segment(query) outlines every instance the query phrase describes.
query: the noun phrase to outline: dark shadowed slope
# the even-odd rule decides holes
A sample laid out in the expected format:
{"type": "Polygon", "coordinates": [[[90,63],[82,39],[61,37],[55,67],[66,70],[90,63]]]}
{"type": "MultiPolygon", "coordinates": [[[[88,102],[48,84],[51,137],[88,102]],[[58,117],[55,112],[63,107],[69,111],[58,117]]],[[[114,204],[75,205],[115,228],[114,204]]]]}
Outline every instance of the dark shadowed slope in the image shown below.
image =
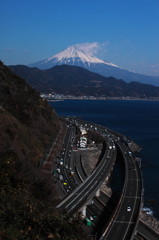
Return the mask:
{"type": "Polygon", "coordinates": [[[35,88],[42,92],[46,93],[50,92],[54,92],[67,95],[69,94],[72,95],[81,96],[85,95],[89,96],[91,95],[95,96],[116,97],[124,97],[128,96],[133,97],[159,97],[159,88],[152,85],[144,84],[137,82],[126,83],[125,81],[111,77],[104,77],[96,73],[87,70],[81,67],[65,65],[60,66],[56,66],[47,70],[42,70],[35,68],[30,68],[26,66],[22,65],[18,65],[16,66],[11,66],[10,69],[17,74],[21,76],[35,88]]]}
{"type": "Polygon", "coordinates": [[[23,239],[27,240],[34,239],[44,240],[51,239],[63,240],[70,239],[87,239],[80,235],[78,222],[69,224],[68,219],[62,215],[62,213],[56,211],[54,207],[57,200],[57,188],[53,181],[52,175],[38,168],[39,162],[43,156],[48,146],[56,137],[59,131],[60,121],[58,117],[48,103],[40,98],[38,92],[31,87],[22,79],[14,74],[5,66],[0,61],[0,239],[4,240],[8,239],[23,239]]]}

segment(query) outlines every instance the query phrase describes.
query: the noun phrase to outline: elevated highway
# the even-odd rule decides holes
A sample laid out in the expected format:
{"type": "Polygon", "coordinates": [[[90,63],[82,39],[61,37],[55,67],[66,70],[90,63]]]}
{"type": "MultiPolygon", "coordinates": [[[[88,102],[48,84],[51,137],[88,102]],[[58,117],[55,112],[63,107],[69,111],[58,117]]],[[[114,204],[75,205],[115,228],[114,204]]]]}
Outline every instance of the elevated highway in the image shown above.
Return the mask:
{"type": "Polygon", "coordinates": [[[116,158],[116,151],[112,148],[113,149],[106,148],[104,155],[102,159],[93,173],[88,177],[63,201],[56,207],[59,208],[64,208],[67,212],[68,213],[72,213],[76,211],[89,201],[95,194],[107,176],[108,176],[112,169],[116,158]]]}
{"type": "Polygon", "coordinates": [[[123,154],[125,165],[125,181],[122,193],[119,202],[112,218],[109,224],[106,228],[101,237],[100,240],[110,239],[127,240],[133,239],[136,229],[136,227],[138,223],[140,210],[142,199],[142,182],[141,173],[138,165],[129,149],[121,142],[119,141],[116,143],[122,152],[123,154]]]}
{"type": "MultiPolygon", "coordinates": [[[[103,135],[108,142],[108,146],[112,144],[112,142],[116,141],[116,144],[122,153],[124,161],[125,169],[125,182],[120,200],[115,209],[114,207],[114,212],[108,226],[107,224],[101,235],[98,239],[102,240],[105,239],[123,239],[127,240],[134,239],[141,239],[141,232],[143,233],[142,229],[138,235],[134,234],[138,231],[137,227],[139,219],[139,215],[142,199],[142,183],[141,172],[140,168],[138,164],[135,160],[133,153],[130,154],[130,150],[128,146],[128,139],[113,132],[109,132],[109,130],[101,126],[90,124],[84,121],[76,120],[76,125],[78,126],[83,125],[93,130],[98,132],[103,135]],[[126,207],[130,207],[131,209],[129,212],[126,207]]],[[[85,173],[80,170],[80,165],[74,165],[74,159],[72,158],[68,161],[66,156],[66,161],[68,164],[72,162],[71,166],[73,166],[76,173],[75,181],[80,186],[77,186],[74,182],[71,187],[71,193],[65,200],[60,203],[57,207],[61,207],[66,210],[66,212],[71,214],[75,212],[88,202],[95,194],[98,189],[102,183],[104,178],[106,178],[109,171],[106,174],[106,171],[101,169],[109,168],[106,162],[111,165],[111,161],[109,162],[106,156],[109,155],[111,160],[116,158],[111,149],[107,148],[104,156],[105,160],[100,163],[98,167],[91,175],[87,177],[85,173]]],[[[101,203],[95,200],[93,205],[90,206],[89,210],[91,214],[98,209],[101,214],[104,209],[101,203]]],[[[70,176],[65,177],[70,181],[70,176]]],[[[75,122],[73,118],[73,123],[75,122]]],[[[67,176],[67,170],[66,173],[67,176]]]]}

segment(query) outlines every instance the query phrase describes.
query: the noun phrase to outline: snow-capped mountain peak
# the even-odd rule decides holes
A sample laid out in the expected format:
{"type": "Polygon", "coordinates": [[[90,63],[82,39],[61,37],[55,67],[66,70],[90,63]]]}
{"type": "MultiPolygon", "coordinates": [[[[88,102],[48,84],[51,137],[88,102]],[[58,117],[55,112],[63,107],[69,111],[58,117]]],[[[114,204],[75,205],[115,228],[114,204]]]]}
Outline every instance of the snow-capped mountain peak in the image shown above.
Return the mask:
{"type": "Polygon", "coordinates": [[[30,67],[36,67],[42,70],[48,69],[53,67],[57,65],[64,65],[62,64],[80,67],[84,68],[88,70],[99,74],[106,77],[115,77],[115,78],[124,80],[127,82],[132,82],[132,81],[144,83],[150,83],[159,86],[159,82],[158,78],[154,78],[146,76],[141,74],[133,73],[118,66],[114,64],[100,59],[96,57],[92,54],[89,52],[93,53],[95,51],[89,51],[89,48],[85,48],[88,46],[81,48],[78,43],[77,45],[71,46],[62,51],[47,59],[28,65],[30,67]]]}
{"type": "Polygon", "coordinates": [[[102,64],[109,66],[118,67],[118,66],[112,63],[108,62],[107,62],[96,57],[94,55],[88,54],[85,53],[74,46],[71,46],[49,58],[41,61],[34,64],[31,64],[28,66],[37,67],[41,69],[45,69],[50,68],[56,65],[61,65],[63,64],[72,65],[86,67],[90,67],[91,65],[102,64]]]}
{"type": "Polygon", "coordinates": [[[55,58],[56,58],[58,62],[66,61],[66,60],[71,58],[75,60],[78,58],[79,59],[84,63],[86,62],[89,63],[104,63],[104,61],[100,59],[97,58],[97,57],[90,55],[87,54],[87,55],[83,52],[79,50],[72,46],[73,47],[68,47],[66,50],[62,51],[50,58],[45,61],[49,61],[55,58]]]}

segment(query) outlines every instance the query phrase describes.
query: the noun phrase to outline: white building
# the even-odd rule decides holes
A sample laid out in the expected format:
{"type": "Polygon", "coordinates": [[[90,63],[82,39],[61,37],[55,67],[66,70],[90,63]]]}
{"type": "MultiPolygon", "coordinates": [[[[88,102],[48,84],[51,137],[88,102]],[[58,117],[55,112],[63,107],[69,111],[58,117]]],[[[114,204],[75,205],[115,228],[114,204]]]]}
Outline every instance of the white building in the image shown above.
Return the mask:
{"type": "Polygon", "coordinates": [[[86,148],[87,144],[87,138],[83,136],[81,137],[80,138],[80,147],[82,148],[86,148]]]}

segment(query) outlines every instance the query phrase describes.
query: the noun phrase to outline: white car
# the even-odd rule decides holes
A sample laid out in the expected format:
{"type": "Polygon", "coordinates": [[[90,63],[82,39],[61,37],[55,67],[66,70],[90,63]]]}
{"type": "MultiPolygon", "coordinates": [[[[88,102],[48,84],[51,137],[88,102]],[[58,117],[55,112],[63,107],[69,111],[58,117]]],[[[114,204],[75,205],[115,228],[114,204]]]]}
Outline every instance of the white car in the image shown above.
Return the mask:
{"type": "Polygon", "coordinates": [[[128,213],[129,212],[131,211],[131,207],[128,206],[127,209],[128,213]]]}

